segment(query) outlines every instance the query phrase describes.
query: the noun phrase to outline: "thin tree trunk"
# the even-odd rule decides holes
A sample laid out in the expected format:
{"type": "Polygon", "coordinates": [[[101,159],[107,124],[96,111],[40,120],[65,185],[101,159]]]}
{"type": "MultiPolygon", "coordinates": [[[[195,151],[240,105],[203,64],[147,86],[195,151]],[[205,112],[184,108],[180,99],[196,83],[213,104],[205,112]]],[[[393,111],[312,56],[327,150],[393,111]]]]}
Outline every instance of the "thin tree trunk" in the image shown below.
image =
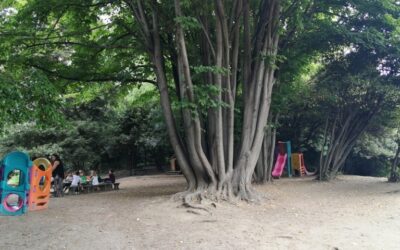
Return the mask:
{"type": "Polygon", "coordinates": [[[268,123],[268,128],[266,129],[263,143],[261,151],[256,167],[254,174],[254,182],[261,184],[272,181],[272,173],[274,162],[274,157],[276,141],[276,125],[278,121],[278,115],[276,115],[273,124],[272,121],[272,117],[268,123]]]}
{"type": "Polygon", "coordinates": [[[389,182],[400,182],[400,176],[398,172],[398,166],[400,163],[400,128],[398,131],[397,148],[397,150],[394,158],[392,162],[390,174],[389,178],[389,182]]]}

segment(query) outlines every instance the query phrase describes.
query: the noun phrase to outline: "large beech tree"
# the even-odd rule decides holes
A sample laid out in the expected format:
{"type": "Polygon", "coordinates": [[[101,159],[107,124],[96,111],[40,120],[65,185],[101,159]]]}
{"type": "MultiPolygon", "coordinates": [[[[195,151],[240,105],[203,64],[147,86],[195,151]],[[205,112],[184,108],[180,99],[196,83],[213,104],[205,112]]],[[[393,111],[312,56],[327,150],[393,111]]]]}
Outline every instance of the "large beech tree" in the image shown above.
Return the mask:
{"type": "MultiPolygon", "coordinates": [[[[60,81],[65,83],[76,82],[88,84],[92,82],[112,82],[116,88],[146,82],[157,84],[170,141],[188,184],[187,191],[179,195],[187,202],[204,198],[254,200],[258,198],[251,186],[252,177],[263,143],[265,128],[268,120],[275,121],[269,115],[273,87],[281,72],[298,68],[310,61],[301,59],[305,54],[315,53],[314,48],[319,46],[318,52],[335,51],[338,45],[349,45],[355,40],[367,44],[372,35],[355,31],[341,19],[355,15],[365,18],[363,14],[371,6],[397,9],[396,4],[389,1],[371,1],[271,0],[216,0],[212,1],[192,0],[72,0],[68,1],[50,0],[13,1],[5,0],[0,5],[0,63],[3,71],[11,71],[15,65],[29,69],[39,70],[47,76],[49,82],[60,81]],[[314,16],[308,23],[302,23],[303,15],[314,16]],[[285,57],[292,63],[281,64],[285,57]],[[355,5],[363,7],[355,13],[355,5]],[[309,26],[315,19],[319,25],[309,26]],[[285,49],[284,57],[277,53],[285,49]],[[319,30],[319,36],[315,36],[314,30],[319,30]],[[296,32],[300,27],[302,32],[296,32]]],[[[266,151],[271,153],[272,140],[266,151]]],[[[378,13],[382,17],[381,8],[375,8],[378,13]]],[[[390,22],[397,22],[393,17],[390,22]]]]}
{"type": "Polygon", "coordinates": [[[255,0],[209,1],[101,0],[83,1],[75,0],[64,3],[54,0],[44,2],[38,0],[27,3],[23,1],[7,1],[2,4],[2,24],[4,28],[0,35],[4,49],[13,52],[11,57],[4,57],[5,69],[10,70],[15,65],[38,69],[47,74],[50,81],[60,79],[67,81],[92,82],[116,82],[122,84],[150,82],[158,86],[162,107],[171,144],[188,183],[187,191],[181,195],[188,202],[198,198],[229,199],[236,197],[245,200],[258,199],[251,187],[252,176],[263,143],[264,129],[268,119],[271,96],[275,78],[279,37],[284,30],[281,21],[291,12],[307,1],[255,0]],[[178,112],[173,110],[178,106],[178,112]]]}
{"type": "MultiPolygon", "coordinates": [[[[216,92],[210,96],[209,102],[216,104],[210,107],[205,116],[200,115],[197,107],[193,110],[189,106],[182,109],[184,137],[180,136],[171,106],[172,105],[168,88],[168,72],[166,72],[165,60],[167,53],[162,44],[159,5],[156,1],[150,2],[140,1],[125,1],[130,7],[140,27],[140,31],[156,74],[157,84],[160,90],[161,102],[171,142],[182,170],[188,182],[188,190],[182,196],[188,202],[194,198],[229,199],[235,196],[245,200],[257,199],[251,185],[253,172],[262,146],[264,130],[268,117],[272,90],[275,80],[274,73],[276,68],[277,52],[280,32],[281,0],[249,1],[220,1],[199,5],[200,18],[195,23],[200,26],[197,45],[202,51],[201,61],[190,57],[187,44],[189,33],[186,28],[195,20],[185,15],[186,10],[197,3],[183,4],[178,0],[174,1],[175,22],[174,27],[175,35],[173,39],[176,47],[173,63],[176,68],[176,88],[180,99],[192,104],[198,101],[192,69],[203,70],[203,77],[202,85],[215,88],[216,92]],[[238,88],[243,92],[243,117],[241,129],[241,137],[235,147],[234,140],[235,105],[238,88]]],[[[191,43],[196,42],[190,38],[191,43]]]]}

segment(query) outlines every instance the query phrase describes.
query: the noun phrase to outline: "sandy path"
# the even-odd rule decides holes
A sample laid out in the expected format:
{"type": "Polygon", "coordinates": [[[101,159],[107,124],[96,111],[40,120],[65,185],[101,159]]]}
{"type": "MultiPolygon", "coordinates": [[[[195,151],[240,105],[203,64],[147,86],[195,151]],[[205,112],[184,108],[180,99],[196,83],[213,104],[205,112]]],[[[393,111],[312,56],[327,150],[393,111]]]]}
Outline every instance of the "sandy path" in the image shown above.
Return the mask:
{"type": "Polygon", "coordinates": [[[400,184],[388,184],[385,179],[350,176],[344,176],[332,183],[318,183],[308,179],[284,179],[276,181],[272,184],[256,187],[259,191],[265,193],[269,200],[260,205],[252,205],[241,203],[237,205],[219,204],[217,209],[213,209],[211,215],[198,215],[189,213],[183,208],[177,208],[178,204],[170,201],[171,195],[184,189],[184,179],[179,176],[161,176],[133,177],[121,179],[121,190],[83,195],[72,195],[64,198],[52,199],[48,211],[34,212],[18,217],[0,217],[0,249],[185,249],[400,249],[400,184]]]}

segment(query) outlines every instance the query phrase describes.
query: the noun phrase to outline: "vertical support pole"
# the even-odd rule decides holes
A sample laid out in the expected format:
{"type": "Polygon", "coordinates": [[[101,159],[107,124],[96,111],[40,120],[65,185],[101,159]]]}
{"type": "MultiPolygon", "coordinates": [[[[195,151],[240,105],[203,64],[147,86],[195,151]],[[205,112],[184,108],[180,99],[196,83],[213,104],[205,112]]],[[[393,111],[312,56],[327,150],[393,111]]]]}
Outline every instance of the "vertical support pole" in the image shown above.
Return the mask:
{"type": "Polygon", "coordinates": [[[291,155],[291,142],[289,141],[286,142],[287,150],[286,148],[287,154],[287,164],[288,176],[291,177],[292,177],[292,172],[291,155]]]}

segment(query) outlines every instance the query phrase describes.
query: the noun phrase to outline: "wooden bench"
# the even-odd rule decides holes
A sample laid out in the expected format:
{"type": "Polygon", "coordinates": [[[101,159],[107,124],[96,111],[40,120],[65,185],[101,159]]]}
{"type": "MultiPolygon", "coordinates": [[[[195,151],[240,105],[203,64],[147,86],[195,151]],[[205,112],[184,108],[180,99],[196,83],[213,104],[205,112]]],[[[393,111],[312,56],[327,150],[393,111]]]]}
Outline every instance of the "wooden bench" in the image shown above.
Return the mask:
{"type": "Polygon", "coordinates": [[[102,191],[112,190],[113,188],[113,184],[111,183],[101,182],[103,183],[100,183],[96,186],[102,191]]]}
{"type": "Polygon", "coordinates": [[[82,184],[81,187],[82,193],[88,193],[92,191],[93,190],[93,186],[91,184],[87,183],[86,184],[82,184]]]}
{"type": "MultiPolygon", "coordinates": [[[[77,188],[76,189],[77,194],[82,193],[87,193],[97,191],[104,191],[119,190],[119,184],[121,183],[107,183],[103,182],[96,185],[92,185],[88,183],[80,186],[77,188]]],[[[71,194],[71,188],[68,187],[68,192],[65,193],[67,194],[71,194]]]]}

